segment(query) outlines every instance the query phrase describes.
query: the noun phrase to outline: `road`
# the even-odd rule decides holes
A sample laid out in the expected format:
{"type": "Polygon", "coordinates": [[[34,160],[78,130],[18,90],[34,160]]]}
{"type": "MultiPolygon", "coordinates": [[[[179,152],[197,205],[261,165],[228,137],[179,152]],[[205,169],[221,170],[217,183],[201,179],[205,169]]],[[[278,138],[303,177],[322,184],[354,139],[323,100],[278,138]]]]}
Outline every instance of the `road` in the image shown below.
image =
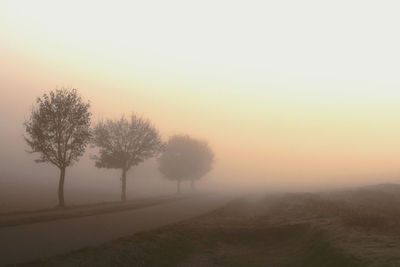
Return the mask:
{"type": "Polygon", "coordinates": [[[190,197],[187,195],[176,196],[178,195],[170,195],[168,196],[164,196],[129,200],[125,202],[119,202],[121,201],[74,206],[69,206],[63,209],[58,208],[54,208],[32,211],[18,212],[0,213],[0,228],[3,227],[13,226],[25,224],[29,224],[41,222],[52,221],[62,219],[68,219],[76,217],[81,217],[105,214],[108,213],[118,212],[142,208],[179,200],[190,197]]]}
{"type": "Polygon", "coordinates": [[[0,228],[0,266],[16,263],[26,262],[59,254],[89,246],[98,245],[117,238],[131,235],[138,232],[152,229],[194,217],[208,212],[223,206],[233,197],[218,195],[200,195],[176,201],[138,209],[105,214],[101,214],[85,217],[58,220],[54,221],[0,228]]]}

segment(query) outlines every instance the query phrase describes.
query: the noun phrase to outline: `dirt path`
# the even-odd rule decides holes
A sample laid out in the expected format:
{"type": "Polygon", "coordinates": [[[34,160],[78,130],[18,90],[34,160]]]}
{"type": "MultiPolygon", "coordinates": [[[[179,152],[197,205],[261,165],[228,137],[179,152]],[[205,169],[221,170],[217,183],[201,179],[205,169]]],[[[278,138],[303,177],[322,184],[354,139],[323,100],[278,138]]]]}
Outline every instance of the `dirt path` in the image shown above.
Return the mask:
{"type": "Polygon", "coordinates": [[[184,199],[144,208],[77,218],[66,219],[62,219],[54,221],[0,228],[0,266],[13,263],[24,262],[55,255],[84,247],[100,244],[117,238],[138,232],[155,228],[190,218],[211,211],[224,205],[233,198],[227,196],[209,195],[205,195],[184,199]]]}

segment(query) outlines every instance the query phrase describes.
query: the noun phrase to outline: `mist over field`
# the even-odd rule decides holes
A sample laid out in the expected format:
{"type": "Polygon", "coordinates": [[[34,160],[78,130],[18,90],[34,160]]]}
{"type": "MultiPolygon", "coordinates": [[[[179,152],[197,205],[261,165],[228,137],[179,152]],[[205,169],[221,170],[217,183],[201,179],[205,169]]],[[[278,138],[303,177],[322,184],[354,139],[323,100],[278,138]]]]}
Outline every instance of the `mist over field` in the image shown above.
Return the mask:
{"type": "MultiPolygon", "coordinates": [[[[83,98],[91,102],[92,124],[104,119],[128,116],[133,112],[150,119],[165,140],[175,134],[186,134],[209,142],[215,153],[214,169],[199,182],[198,189],[208,191],[303,191],[399,181],[400,136],[399,113],[398,45],[400,41],[395,33],[398,20],[393,8],[378,4],[353,1],[342,10],[343,2],[327,5],[308,0],[302,4],[291,2],[290,9],[283,3],[257,3],[247,5],[227,2],[192,4],[175,1],[171,3],[96,3],[93,13],[91,1],[56,4],[49,1],[29,2],[2,1],[0,13],[0,121],[1,125],[0,176],[0,209],[9,209],[34,204],[54,203],[58,177],[57,169],[48,164],[37,164],[33,162],[37,155],[25,153],[29,149],[23,139],[25,132],[23,122],[28,118],[36,98],[56,88],[76,88],[83,98]]],[[[97,169],[89,158],[92,151],[89,147],[84,156],[72,167],[67,169],[66,196],[71,203],[113,200],[118,197],[119,187],[118,173],[113,170],[97,169]]],[[[128,176],[128,191],[130,197],[172,193],[176,185],[161,177],[154,158],[132,169],[128,176]]]]}

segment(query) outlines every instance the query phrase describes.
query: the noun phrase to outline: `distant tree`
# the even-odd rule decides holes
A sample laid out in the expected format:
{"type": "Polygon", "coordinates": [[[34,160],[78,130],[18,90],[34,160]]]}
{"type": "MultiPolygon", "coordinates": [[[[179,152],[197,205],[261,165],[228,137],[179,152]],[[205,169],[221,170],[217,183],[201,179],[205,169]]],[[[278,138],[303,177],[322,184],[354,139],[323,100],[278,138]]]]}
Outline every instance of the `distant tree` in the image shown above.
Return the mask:
{"type": "Polygon", "coordinates": [[[123,117],[118,120],[108,120],[105,122],[101,122],[96,125],[93,131],[93,144],[99,148],[99,155],[94,157],[96,167],[103,168],[108,168],[121,169],[122,173],[121,182],[122,180],[121,200],[126,201],[126,176],[131,167],[137,165],[147,159],[157,155],[162,150],[163,146],[159,133],[148,120],[142,118],[132,113],[129,121],[123,117]]]}
{"type": "Polygon", "coordinates": [[[190,181],[192,190],[194,192],[195,181],[202,177],[212,169],[214,159],[214,155],[207,142],[194,139],[186,135],[175,135],[170,138],[162,155],[158,158],[159,170],[167,179],[177,181],[177,193],[180,193],[180,186],[182,181],[190,181]]]}
{"type": "Polygon", "coordinates": [[[59,207],[65,207],[64,194],[64,185],[66,168],[78,160],[79,157],[83,155],[86,147],[90,140],[90,125],[91,113],[89,112],[90,104],[83,101],[78,94],[76,89],[69,89],[63,88],[51,91],[41,97],[37,98],[37,106],[33,107],[30,117],[24,124],[28,136],[24,137],[31,149],[30,153],[40,152],[40,158],[35,162],[48,162],[56,166],[60,169],[60,175],[58,191],[59,207]]]}

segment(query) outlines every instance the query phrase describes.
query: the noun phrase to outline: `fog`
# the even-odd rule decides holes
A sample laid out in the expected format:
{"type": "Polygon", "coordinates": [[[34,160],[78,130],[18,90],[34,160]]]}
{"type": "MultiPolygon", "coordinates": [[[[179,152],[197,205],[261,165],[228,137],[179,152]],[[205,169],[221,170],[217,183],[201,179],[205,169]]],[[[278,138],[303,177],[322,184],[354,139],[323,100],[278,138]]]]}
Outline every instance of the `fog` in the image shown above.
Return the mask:
{"type": "MultiPolygon", "coordinates": [[[[59,170],[51,164],[35,164],[36,155],[27,153],[28,147],[23,139],[24,131],[23,122],[28,118],[37,97],[58,87],[77,88],[82,97],[91,102],[92,122],[137,113],[152,121],[165,141],[174,134],[186,134],[209,142],[215,154],[214,169],[198,182],[198,191],[242,192],[255,191],[306,191],[391,182],[399,182],[400,136],[399,114],[400,84],[398,73],[400,39],[395,33],[400,22],[395,10],[398,4],[394,2],[382,13],[382,7],[369,2],[339,2],[329,5],[307,0],[303,5],[268,4],[256,3],[249,5],[224,2],[187,6],[184,2],[176,1],[165,7],[161,3],[137,4],[119,2],[113,5],[71,2],[60,5],[49,1],[3,1],[0,12],[0,211],[56,205],[59,170]]],[[[85,155],[67,171],[65,194],[68,204],[119,200],[121,171],[96,168],[89,156],[96,152],[89,147],[85,155]]],[[[176,184],[161,177],[154,157],[128,172],[128,198],[174,194],[176,184]]],[[[189,185],[185,183],[182,190],[189,192],[189,185]]]]}

